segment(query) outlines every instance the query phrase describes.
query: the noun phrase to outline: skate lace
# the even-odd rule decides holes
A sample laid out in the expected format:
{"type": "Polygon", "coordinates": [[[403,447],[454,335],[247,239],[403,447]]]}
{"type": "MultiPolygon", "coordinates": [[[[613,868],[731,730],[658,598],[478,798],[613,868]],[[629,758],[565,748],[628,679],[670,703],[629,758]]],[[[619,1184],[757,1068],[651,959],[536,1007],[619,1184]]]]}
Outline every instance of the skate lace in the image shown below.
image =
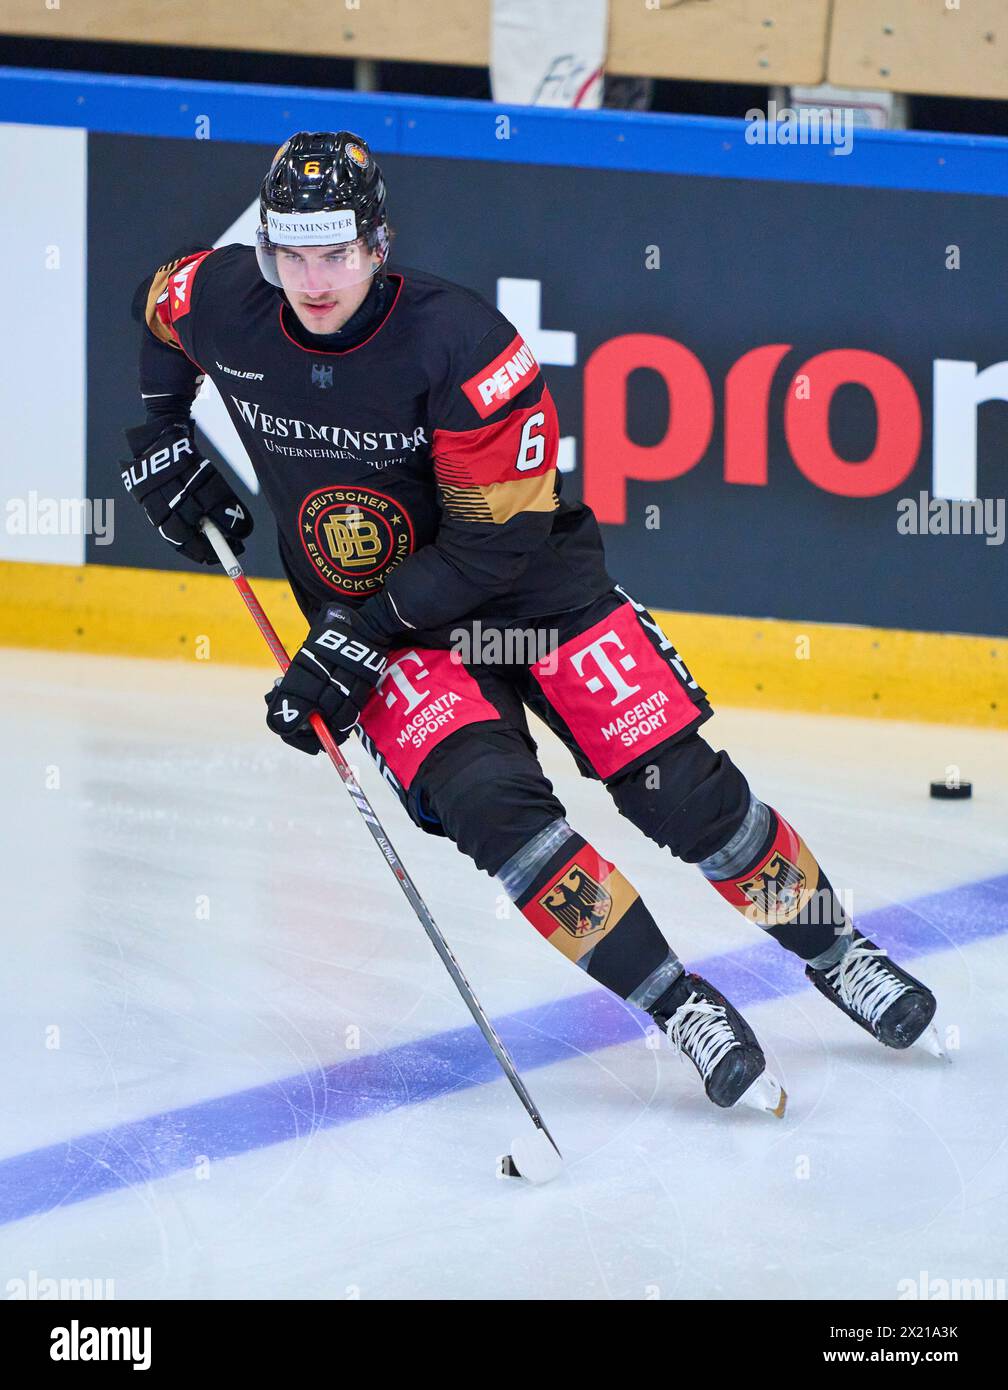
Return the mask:
{"type": "Polygon", "coordinates": [[[716,1066],[728,1052],[740,1044],[727,1020],[724,1007],[714,1005],[694,993],[677,1010],[667,1027],[668,1038],[681,1059],[684,1051],[695,1062],[705,1082],[716,1066]]]}
{"type": "Polygon", "coordinates": [[[891,1004],[910,987],[884,968],[879,958],[887,957],[885,949],[866,946],[863,942],[857,942],[850,946],[838,964],[826,972],[827,980],[838,989],[841,1000],[872,1024],[876,1024],[891,1004]]]}

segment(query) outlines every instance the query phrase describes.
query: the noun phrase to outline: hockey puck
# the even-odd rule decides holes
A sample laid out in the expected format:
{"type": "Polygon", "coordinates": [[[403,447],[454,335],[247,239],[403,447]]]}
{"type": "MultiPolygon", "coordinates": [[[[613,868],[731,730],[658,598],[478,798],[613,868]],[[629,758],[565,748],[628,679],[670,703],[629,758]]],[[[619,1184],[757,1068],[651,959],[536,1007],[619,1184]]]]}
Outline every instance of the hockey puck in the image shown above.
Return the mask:
{"type": "Polygon", "coordinates": [[[960,781],[950,785],[947,781],[931,781],[930,786],[930,797],[937,799],[970,799],[972,794],[972,783],[967,781],[960,781]]]}

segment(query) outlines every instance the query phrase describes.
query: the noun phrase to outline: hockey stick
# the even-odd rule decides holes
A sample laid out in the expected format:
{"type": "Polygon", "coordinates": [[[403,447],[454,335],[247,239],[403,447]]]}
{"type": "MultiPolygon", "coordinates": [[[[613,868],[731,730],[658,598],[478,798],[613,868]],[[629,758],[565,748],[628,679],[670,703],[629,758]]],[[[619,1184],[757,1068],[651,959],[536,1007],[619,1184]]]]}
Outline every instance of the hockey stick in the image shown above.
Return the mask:
{"type": "MultiPolygon", "coordinates": [[[[555,1154],[528,1149],[524,1141],[515,1141],[521,1152],[521,1161],[506,1166],[512,1155],[504,1155],[500,1175],[528,1177],[535,1182],[553,1175],[560,1152],[505,1047],[475,995],[456,959],[385,832],[355,775],[318,712],[309,715],[309,722],[340,776],[360,814],[493,1053],[540,1135],[545,1137],[555,1154]]],[[[237,588],[282,671],[286,672],[291,663],[286,650],[253,591],[237,559],[216,524],[206,516],[200,523],[222,566],[237,588]]]]}

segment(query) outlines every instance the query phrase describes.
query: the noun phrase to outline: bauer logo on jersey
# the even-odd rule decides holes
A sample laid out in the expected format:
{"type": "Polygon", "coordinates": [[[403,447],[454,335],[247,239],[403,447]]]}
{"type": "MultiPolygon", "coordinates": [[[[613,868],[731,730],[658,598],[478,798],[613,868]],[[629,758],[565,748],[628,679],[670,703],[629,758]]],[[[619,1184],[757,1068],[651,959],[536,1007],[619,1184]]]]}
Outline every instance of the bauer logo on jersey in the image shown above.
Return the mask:
{"type": "Polygon", "coordinates": [[[541,906],[572,936],[581,937],[604,931],[612,908],[613,899],[610,893],[579,865],[575,863],[539,900],[541,906]]]}
{"type": "Polygon", "coordinates": [[[520,335],[516,335],[510,344],[485,367],[462,384],[462,390],[481,418],[487,418],[525,389],[539,375],[539,366],[531,350],[520,335]]]}
{"type": "Polygon", "coordinates": [[[390,572],[412,552],[414,545],[413,525],[404,508],[391,497],[366,488],[334,487],[314,491],[303,500],[299,514],[299,532],[304,551],[320,579],[331,589],[345,596],[363,599],[379,590],[390,572]]]}

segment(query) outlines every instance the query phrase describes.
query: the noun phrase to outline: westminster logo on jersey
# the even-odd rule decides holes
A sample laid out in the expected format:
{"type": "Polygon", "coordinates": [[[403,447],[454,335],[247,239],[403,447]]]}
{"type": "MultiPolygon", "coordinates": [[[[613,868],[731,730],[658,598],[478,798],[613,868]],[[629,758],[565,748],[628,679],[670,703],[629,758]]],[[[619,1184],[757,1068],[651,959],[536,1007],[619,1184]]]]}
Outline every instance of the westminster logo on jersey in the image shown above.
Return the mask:
{"type": "Polygon", "coordinates": [[[604,931],[613,905],[612,895],[576,863],[539,900],[542,907],[572,936],[581,937],[604,931]]]}
{"type": "Polygon", "coordinates": [[[381,588],[390,572],[410,554],[414,547],[413,525],[404,508],[389,496],[369,489],[352,487],[338,487],[317,490],[304,499],[300,509],[299,530],[305,553],[323,582],[331,589],[348,597],[365,598],[381,588]]]}

